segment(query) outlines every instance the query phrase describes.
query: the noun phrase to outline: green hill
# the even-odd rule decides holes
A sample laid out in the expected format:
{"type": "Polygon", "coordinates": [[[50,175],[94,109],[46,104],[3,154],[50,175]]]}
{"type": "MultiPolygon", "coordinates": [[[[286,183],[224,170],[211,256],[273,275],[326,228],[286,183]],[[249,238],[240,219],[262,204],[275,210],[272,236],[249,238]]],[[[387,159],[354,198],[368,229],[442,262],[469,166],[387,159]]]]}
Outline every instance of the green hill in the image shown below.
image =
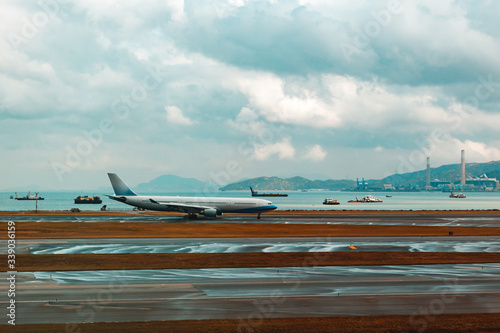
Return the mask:
{"type": "Polygon", "coordinates": [[[290,178],[268,177],[261,177],[245,180],[230,184],[221,188],[221,190],[248,190],[250,186],[257,191],[275,191],[298,190],[318,189],[335,190],[339,190],[352,187],[355,185],[355,181],[349,180],[316,180],[312,181],[302,177],[295,177],[290,178]]]}
{"type": "MultiPolygon", "coordinates": [[[[248,190],[251,185],[255,191],[278,191],[311,190],[315,189],[334,190],[351,189],[356,186],[356,182],[352,180],[312,180],[302,177],[297,176],[288,178],[270,177],[260,177],[242,180],[220,188],[222,190],[248,190]]],[[[184,191],[203,191],[207,184],[194,178],[185,178],[172,175],[164,175],[154,179],[147,183],[140,184],[134,189],[138,192],[161,192],[184,191]]],[[[395,174],[382,179],[375,180],[373,179],[367,181],[370,186],[377,184],[391,184],[404,187],[411,187],[418,186],[422,188],[425,187],[426,177],[426,169],[402,174],[395,174]]],[[[500,161],[493,161],[485,163],[466,163],[466,178],[474,177],[478,177],[484,174],[490,177],[500,179],[500,161]]],[[[438,179],[442,181],[457,182],[460,180],[460,164],[450,164],[431,169],[431,180],[438,179]]]]}
{"type": "MultiPolygon", "coordinates": [[[[311,180],[301,177],[282,178],[276,177],[257,177],[259,178],[248,179],[227,185],[221,188],[221,190],[248,190],[251,185],[255,191],[282,191],[320,189],[331,190],[338,190],[355,188],[356,184],[355,180],[311,180]]],[[[404,187],[411,187],[418,186],[422,188],[426,185],[426,169],[402,174],[395,174],[382,179],[372,179],[367,181],[370,186],[377,184],[391,184],[404,187]]],[[[485,174],[490,177],[500,179],[500,161],[493,161],[485,163],[466,163],[466,178],[477,177],[485,174]]],[[[460,180],[460,164],[450,164],[431,169],[431,180],[438,179],[442,181],[457,182],[460,180]]]]}
{"type": "MultiPolygon", "coordinates": [[[[417,185],[424,188],[426,184],[426,169],[414,172],[402,174],[395,174],[379,180],[368,180],[369,184],[385,183],[403,186],[408,186],[417,185]]],[[[497,178],[498,179],[500,175],[500,161],[490,161],[492,162],[480,163],[466,163],[466,178],[478,177],[485,174],[489,177],[497,178]]],[[[451,164],[430,169],[431,180],[437,179],[443,181],[456,182],[460,180],[460,164],[451,164]]]]}

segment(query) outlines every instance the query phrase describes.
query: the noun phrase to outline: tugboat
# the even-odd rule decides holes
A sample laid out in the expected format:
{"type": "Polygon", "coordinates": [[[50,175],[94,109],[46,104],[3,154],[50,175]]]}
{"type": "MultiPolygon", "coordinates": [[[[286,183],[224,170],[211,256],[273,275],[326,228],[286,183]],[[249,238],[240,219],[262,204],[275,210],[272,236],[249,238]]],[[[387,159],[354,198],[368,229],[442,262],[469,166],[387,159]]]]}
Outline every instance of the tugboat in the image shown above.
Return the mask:
{"type": "Polygon", "coordinates": [[[86,196],[78,196],[78,197],[74,199],[74,203],[77,204],[101,204],[102,202],[102,200],[97,196],[90,197],[86,196]]]}
{"type": "Polygon", "coordinates": [[[452,192],[449,197],[452,198],[466,198],[466,197],[463,193],[455,194],[452,192]]]}
{"type": "Polygon", "coordinates": [[[383,202],[381,199],[373,197],[374,196],[368,195],[361,199],[358,199],[357,197],[354,199],[347,202],[349,203],[379,203],[383,202]]]}
{"type": "Polygon", "coordinates": [[[30,194],[30,191],[26,196],[22,197],[19,197],[16,191],[15,193],[15,199],[18,200],[44,200],[44,198],[39,196],[38,193],[33,194],[35,195],[30,194]]]}
{"type": "Polygon", "coordinates": [[[338,205],[341,204],[337,201],[339,200],[334,200],[333,198],[326,198],[323,202],[324,205],[338,205]]]}

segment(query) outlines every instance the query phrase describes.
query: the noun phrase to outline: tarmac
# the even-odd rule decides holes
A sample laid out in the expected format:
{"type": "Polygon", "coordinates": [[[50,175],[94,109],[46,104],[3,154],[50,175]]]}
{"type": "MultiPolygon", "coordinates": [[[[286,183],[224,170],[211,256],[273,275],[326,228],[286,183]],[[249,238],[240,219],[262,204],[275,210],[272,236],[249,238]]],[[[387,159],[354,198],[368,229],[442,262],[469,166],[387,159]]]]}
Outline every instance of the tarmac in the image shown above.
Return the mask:
{"type": "MultiPolygon", "coordinates": [[[[356,251],[360,252],[373,251],[402,252],[500,252],[500,238],[492,236],[456,236],[451,238],[435,237],[403,237],[327,237],[294,237],[244,238],[185,238],[181,239],[161,238],[133,239],[129,238],[111,239],[34,239],[17,241],[17,254],[67,254],[142,253],[241,253],[262,252],[266,253],[277,252],[323,252],[356,251]]],[[[0,240],[0,254],[7,254],[7,240],[0,240]]]]}
{"type": "MultiPolygon", "coordinates": [[[[456,313],[479,313],[500,312],[500,263],[486,264],[412,265],[400,266],[348,266],[188,269],[151,270],[22,272],[16,273],[16,324],[109,322],[198,319],[238,319],[244,325],[267,318],[334,316],[404,315],[456,313]]],[[[191,253],[352,252],[376,251],[393,252],[500,252],[500,238],[492,236],[474,236],[430,237],[290,237],[188,238],[16,239],[16,254],[149,253],[191,253]]],[[[341,216],[309,213],[299,215],[286,213],[263,215],[261,221],[250,215],[224,215],[221,219],[188,221],[187,226],[199,223],[235,223],[317,224],[423,226],[500,227],[500,215],[490,214],[413,214],[407,213],[401,215],[393,214],[345,214],[341,216]]],[[[95,223],[97,231],[101,222],[138,222],[177,223],[185,221],[181,216],[137,213],[125,215],[26,215],[0,216],[0,221],[16,221],[16,227],[24,222],[56,222],[95,223]]],[[[0,277],[0,288],[7,291],[9,273],[1,272],[0,277]]],[[[7,240],[0,240],[0,254],[7,253],[7,240]]],[[[5,305],[0,312],[3,319],[7,318],[5,305]]]]}
{"type": "MultiPolygon", "coordinates": [[[[275,214],[263,214],[261,220],[257,219],[255,215],[235,214],[226,214],[216,219],[209,219],[199,216],[197,220],[190,220],[189,223],[266,223],[289,224],[333,224],[356,225],[409,225],[432,226],[455,226],[500,227],[500,215],[488,213],[481,214],[463,213],[455,216],[452,212],[438,211],[431,214],[419,212],[400,214],[379,212],[378,214],[370,215],[364,214],[360,215],[354,214],[337,214],[337,212],[316,214],[314,212],[299,214],[287,213],[275,214]]],[[[54,215],[41,213],[39,214],[0,216],[0,222],[12,221],[17,222],[139,222],[153,222],[164,223],[185,221],[182,215],[159,215],[139,214],[135,212],[118,215],[112,214],[81,215],[69,213],[65,215],[54,215]]]]}
{"type": "MultiPolygon", "coordinates": [[[[500,280],[500,264],[465,265],[361,266],[290,268],[148,270],[56,272],[17,273],[17,324],[38,323],[90,322],[238,318],[245,320],[260,318],[319,316],[404,314],[410,315],[425,311],[435,314],[467,312],[471,313],[500,312],[500,294],[498,287],[500,280]]],[[[0,285],[6,286],[6,273],[0,273],[0,285]]]]}

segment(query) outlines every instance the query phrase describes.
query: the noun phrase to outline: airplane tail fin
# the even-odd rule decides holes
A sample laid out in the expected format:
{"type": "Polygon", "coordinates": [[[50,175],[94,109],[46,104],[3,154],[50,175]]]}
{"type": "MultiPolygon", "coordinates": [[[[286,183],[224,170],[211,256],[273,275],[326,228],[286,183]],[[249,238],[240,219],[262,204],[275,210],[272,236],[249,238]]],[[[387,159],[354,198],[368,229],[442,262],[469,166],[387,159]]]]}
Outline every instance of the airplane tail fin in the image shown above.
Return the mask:
{"type": "Polygon", "coordinates": [[[108,173],[108,176],[113,187],[115,194],[115,195],[128,196],[137,196],[137,194],[132,191],[121,179],[119,176],[114,173],[108,173]]]}

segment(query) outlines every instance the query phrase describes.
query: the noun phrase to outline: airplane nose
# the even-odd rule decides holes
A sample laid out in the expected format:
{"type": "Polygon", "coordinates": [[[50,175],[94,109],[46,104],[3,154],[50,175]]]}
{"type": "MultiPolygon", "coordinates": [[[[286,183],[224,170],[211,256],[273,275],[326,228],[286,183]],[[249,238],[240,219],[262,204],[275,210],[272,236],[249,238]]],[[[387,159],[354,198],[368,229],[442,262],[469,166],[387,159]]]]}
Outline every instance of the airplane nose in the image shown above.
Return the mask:
{"type": "Polygon", "coordinates": [[[277,207],[277,206],[273,204],[268,206],[270,210],[271,209],[273,210],[278,208],[277,207]]]}

